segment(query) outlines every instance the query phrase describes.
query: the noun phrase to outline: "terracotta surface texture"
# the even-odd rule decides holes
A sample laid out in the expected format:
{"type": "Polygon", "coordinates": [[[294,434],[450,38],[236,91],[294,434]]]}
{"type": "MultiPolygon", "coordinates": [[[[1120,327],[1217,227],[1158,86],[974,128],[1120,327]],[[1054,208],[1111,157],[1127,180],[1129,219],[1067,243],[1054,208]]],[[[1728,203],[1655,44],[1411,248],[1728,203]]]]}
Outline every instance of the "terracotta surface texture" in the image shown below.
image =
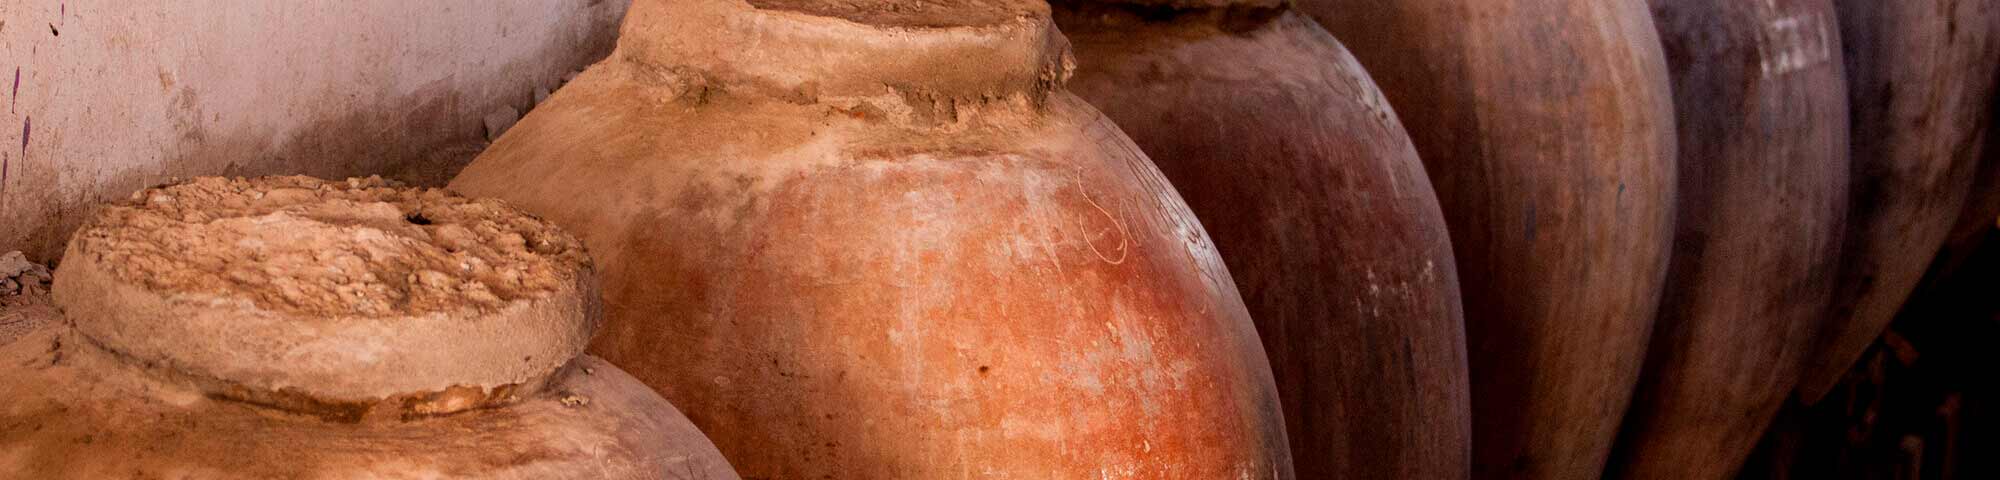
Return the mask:
{"type": "Polygon", "coordinates": [[[1973,183],[1995,87],[2000,45],[2000,5],[1989,2],[1889,2],[1837,0],[1853,127],[1851,199],[1835,305],[1797,391],[1801,401],[1811,405],[1826,394],[1900,310],[1949,234],[1973,183]]]}
{"type": "Polygon", "coordinates": [[[438,189],[400,189],[376,178],[329,182],[300,176],[231,180],[208,177],[138,192],[128,200],[105,207],[78,232],[56,274],[54,301],[65,317],[0,348],[0,361],[11,367],[0,387],[0,476],[12,478],[665,478],[735,478],[726,461],[679,412],[642,384],[601,360],[578,356],[601,315],[588,258],[575,238],[497,201],[467,199],[438,189]]]}
{"type": "Polygon", "coordinates": [[[1673,236],[1677,160],[1672,99],[1665,62],[1651,16],[1642,0],[1316,0],[1299,4],[1347,46],[1374,77],[1410,133],[1438,194],[1452,239],[1465,308],[1473,419],[1473,477],[1582,479],[1599,477],[1639,375],[1661,292],[1673,236]]]}
{"type": "Polygon", "coordinates": [[[455,191],[506,198],[579,234],[603,268],[608,310],[606,330],[591,347],[684,407],[747,478],[1291,478],[1291,465],[1272,374],[1236,287],[1199,223],[1157,170],[1109,120],[1062,88],[1073,62],[1040,1],[945,1],[913,6],[897,2],[775,2],[639,0],[631,7],[618,50],[533,110],[451,183],[455,191]]]}
{"type": "Polygon", "coordinates": [[[1848,116],[1838,23],[1830,0],[1743,2],[1723,0],[1654,0],[1651,5],[1671,71],[1679,124],[1679,210],[1673,257],[1640,389],[1636,392],[1609,473],[1612,477],[1658,479],[1732,478],[1791,391],[1826,312],[1837,269],[1846,208],[1848,116]]]}
{"type": "Polygon", "coordinates": [[[1435,194],[1408,135],[1369,76],[1343,46],[1310,19],[1289,10],[1242,7],[1163,10],[1120,3],[1058,3],[1058,23],[1074,43],[1079,66],[1069,87],[1104,111],[1159,165],[1213,236],[1256,322],[1277,379],[1297,474],[1302,478],[1466,478],[1469,466],[1470,428],[1463,317],[1450,243],[1435,194]]]}

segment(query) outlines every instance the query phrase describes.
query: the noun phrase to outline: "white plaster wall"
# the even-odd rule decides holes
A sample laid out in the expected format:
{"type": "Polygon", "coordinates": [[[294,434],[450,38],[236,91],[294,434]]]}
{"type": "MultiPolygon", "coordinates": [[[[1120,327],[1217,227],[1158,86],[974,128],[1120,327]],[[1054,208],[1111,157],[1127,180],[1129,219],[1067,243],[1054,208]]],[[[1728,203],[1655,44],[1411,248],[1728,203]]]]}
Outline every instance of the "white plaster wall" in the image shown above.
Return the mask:
{"type": "Polygon", "coordinates": [[[377,173],[421,184],[441,184],[485,145],[481,117],[505,105],[525,110],[536,87],[554,88],[561,76],[602,58],[612,47],[627,0],[185,0],[154,2],[107,0],[0,0],[0,178],[0,252],[18,249],[43,262],[57,256],[67,236],[97,202],[175,177],[301,173],[333,178],[377,173]]]}

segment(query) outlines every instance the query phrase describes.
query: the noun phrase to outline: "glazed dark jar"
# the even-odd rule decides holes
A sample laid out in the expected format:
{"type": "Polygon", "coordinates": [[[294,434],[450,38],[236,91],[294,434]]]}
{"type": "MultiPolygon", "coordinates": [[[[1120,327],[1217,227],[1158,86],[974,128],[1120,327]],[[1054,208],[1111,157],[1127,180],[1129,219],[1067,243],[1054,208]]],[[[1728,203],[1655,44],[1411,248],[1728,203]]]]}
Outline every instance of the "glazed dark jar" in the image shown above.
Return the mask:
{"type": "Polygon", "coordinates": [[[1071,68],[1067,41],[1052,27],[1045,3],[1027,1],[860,2],[697,0],[639,0],[631,7],[617,51],[540,105],[455,179],[450,188],[475,195],[497,195],[576,231],[604,267],[609,324],[590,350],[619,364],[681,406],[748,478],[944,478],[971,475],[1024,478],[1290,478],[1291,464],[1269,365],[1234,284],[1200,225],[1154,167],[1109,120],[1062,88],[1071,68]]]}
{"type": "Polygon", "coordinates": [[[1676,155],[1673,103],[1661,46],[1644,0],[1307,0],[1298,4],[1347,45],[1373,76],[1409,132],[1437,192],[1450,232],[1464,299],[1473,424],[1473,477],[1478,478],[1598,479],[1640,373],[1662,289],[1674,231],[1676,155]]]}
{"type": "Polygon", "coordinates": [[[1186,200],[1215,240],[1256,322],[1276,377],[1297,473],[1302,478],[1466,478],[1470,441],[1463,317],[1450,241],[1436,195],[1408,135],[1370,77],[1342,45],[1309,18],[1278,2],[1156,2],[1137,1],[1056,2],[1058,24],[1072,41],[1079,65],[1069,88],[1104,111],[1151,157],[1186,200]]]}
{"type": "Polygon", "coordinates": [[[471,200],[442,191],[393,188],[376,179],[328,182],[302,177],[227,180],[213,177],[145,190],[103,209],[76,233],[56,274],[55,299],[66,318],[0,348],[8,369],[0,384],[0,478],[340,478],[647,479],[681,475],[735,479],[729,465],[699,431],[656,393],[601,359],[579,355],[599,323],[601,309],[587,257],[576,240],[552,226],[493,200],[471,200]]]}

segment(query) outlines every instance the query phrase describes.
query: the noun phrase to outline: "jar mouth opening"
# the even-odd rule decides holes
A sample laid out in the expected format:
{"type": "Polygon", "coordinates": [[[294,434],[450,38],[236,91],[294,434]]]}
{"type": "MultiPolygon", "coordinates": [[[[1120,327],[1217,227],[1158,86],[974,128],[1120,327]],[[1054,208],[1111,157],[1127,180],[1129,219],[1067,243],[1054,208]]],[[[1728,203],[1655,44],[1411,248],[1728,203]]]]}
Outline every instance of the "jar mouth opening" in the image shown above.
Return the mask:
{"type": "Polygon", "coordinates": [[[151,290],[175,295],[202,294],[248,302],[259,309],[308,319],[377,318],[439,314],[480,315],[562,291],[567,281],[588,269],[588,259],[579,241],[542,221],[521,215],[498,201],[464,198],[434,189],[407,188],[379,178],[326,181],[300,175],[251,179],[202,178],[142,190],[127,200],[109,204],[71,240],[100,257],[113,278],[151,290]]]}

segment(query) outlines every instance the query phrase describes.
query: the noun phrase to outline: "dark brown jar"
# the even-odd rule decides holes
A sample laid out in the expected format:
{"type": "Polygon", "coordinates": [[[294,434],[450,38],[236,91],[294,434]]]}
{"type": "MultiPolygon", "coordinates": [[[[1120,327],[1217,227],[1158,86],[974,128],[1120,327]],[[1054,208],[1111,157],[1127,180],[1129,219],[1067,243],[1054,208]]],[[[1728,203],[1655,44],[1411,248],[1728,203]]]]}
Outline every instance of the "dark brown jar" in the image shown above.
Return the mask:
{"type": "Polygon", "coordinates": [[[836,2],[827,1],[637,0],[628,14],[618,49],[525,117],[450,184],[463,193],[500,196],[576,231],[604,266],[609,322],[591,350],[624,367],[683,408],[748,478],[1291,478],[1282,419],[1267,360],[1234,284],[1199,223],[1155,168],[1109,120],[1062,88],[1070,73],[1070,50],[1040,1],[836,2]]]}
{"type": "Polygon", "coordinates": [[[1451,234],[1465,308],[1473,419],[1473,476],[1479,478],[1586,479],[1600,476],[1642,365],[1665,274],[1673,231],[1676,153],[1671,91],[1658,37],[1643,0],[1310,0],[1299,5],[1345,43],[1373,76],[1410,133],[1438,194],[1451,234]]]}
{"type": "Polygon", "coordinates": [[[1616,478],[1671,479],[1732,478],[1794,386],[1832,292],[1847,198],[1847,96],[1841,62],[1838,24],[1830,0],[1653,0],[1652,11],[1669,63],[1678,117],[1679,185],[1675,247],[1644,373],[1607,474],[1616,478]]]}
{"type": "Polygon", "coordinates": [[[1057,2],[1057,22],[1072,41],[1079,65],[1070,88],[1105,112],[1160,166],[1215,240],[1256,321],[1276,377],[1297,473],[1302,478],[1375,478],[1450,479],[1467,477],[1470,441],[1463,317],[1449,238],[1432,186],[1409,138],[1373,81],[1344,47],[1309,18],[1275,2],[1177,2],[1167,7],[1136,1],[1057,2]]]}
{"type": "Polygon", "coordinates": [[[1833,308],[1797,390],[1800,401],[1814,404],[1838,382],[1902,307],[1952,229],[1974,179],[1996,80],[1996,58],[2000,58],[2000,6],[1990,2],[1923,2],[1860,0],[1836,0],[1849,90],[1852,128],[1850,205],[1841,267],[1833,308]]]}
{"type": "Polygon", "coordinates": [[[471,200],[439,190],[396,189],[376,179],[329,182],[303,177],[226,180],[212,177],[143,191],[103,209],[76,233],[55,276],[55,300],[65,319],[0,348],[0,399],[0,478],[333,478],[650,479],[681,475],[736,479],[728,463],[687,419],[646,386],[602,360],[579,355],[600,322],[596,283],[580,243],[554,227],[493,200],[471,200]]]}
{"type": "MultiPolygon", "coordinates": [[[[1994,135],[1990,132],[1984,136],[1978,166],[1973,175],[1972,190],[1939,252],[1917,287],[1913,289],[1913,295],[1918,295],[1931,284],[1944,282],[1964,271],[1988,236],[2000,227],[1996,220],[2000,215],[2000,135],[1994,135]]],[[[1986,120],[1988,130],[2000,119],[2000,95],[1995,95],[1986,120]]]]}

